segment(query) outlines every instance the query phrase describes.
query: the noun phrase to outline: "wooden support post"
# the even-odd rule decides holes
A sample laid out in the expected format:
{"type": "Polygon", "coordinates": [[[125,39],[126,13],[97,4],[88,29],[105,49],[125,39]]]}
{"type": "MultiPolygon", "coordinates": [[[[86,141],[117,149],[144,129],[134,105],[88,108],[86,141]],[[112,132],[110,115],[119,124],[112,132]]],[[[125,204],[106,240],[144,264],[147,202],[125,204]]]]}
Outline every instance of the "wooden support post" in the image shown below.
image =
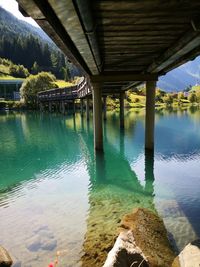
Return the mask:
{"type": "Polygon", "coordinates": [[[125,93],[126,92],[122,91],[120,93],[120,128],[124,128],[124,101],[125,93]]]}
{"type": "Polygon", "coordinates": [[[90,104],[89,97],[86,97],[86,118],[89,122],[89,114],[90,104]]]}
{"type": "Polygon", "coordinates": [[[63,100],[61,103],[62,108],[61,109],[61,113],[64,114],[65,114],[65,102],[63,100]]]}
{"type": "Polygon", "coordinates": [[[80,107],[81,113],[81,117],[83,117],[83,98],[81,98],[80,101],[80,107]]]}
{"type": "Polygon", "coordinates": [[[94,146],[96,150],[103,150],[103,138],[102,119],[102,100],[101,95],[102,97],[102,92],[101,83],[93,83],[93,89],[92,93],[93,97],[93,118],[94,136],[94,146]]]}
{"type": "Polygon", "coordinates": [[[48,106],[49,112],[52,112],[52,103],[53,102],[49,101],[48,106]]]}
{"type": "Polygon", "coordinates": [[[72,106],[73,110],[73,114],[75,115],[76,109],[75,104],[75,100],[73,100],[73,108],[72,106]]]}
{"type": "Polygon", "coordinates": [[[155,115],[155,97],[156,81],[147,81],[146,84],[146,112],[145,131],[145,148],[148,149],[153,150],[154,148],[154,133],[155,115]]]}
{"type": "Polygon", "coordinates": [[[107,98],[105,95],[103,98],[103,117],[105,122],[107,119],[107,102],[106,104],[107,100],[107,98]]]}
{"type": "Polygon", "coordinates": [[[55,103],[56,107],[56,114],[59,110],[59,102],[57,102],[55,103]]]}
{"type": "Polygon", "coordinates": [[[44,112],[43,111],[44,108],[42,103],[40,101],[39,106],[40,112],[44,112]]]}

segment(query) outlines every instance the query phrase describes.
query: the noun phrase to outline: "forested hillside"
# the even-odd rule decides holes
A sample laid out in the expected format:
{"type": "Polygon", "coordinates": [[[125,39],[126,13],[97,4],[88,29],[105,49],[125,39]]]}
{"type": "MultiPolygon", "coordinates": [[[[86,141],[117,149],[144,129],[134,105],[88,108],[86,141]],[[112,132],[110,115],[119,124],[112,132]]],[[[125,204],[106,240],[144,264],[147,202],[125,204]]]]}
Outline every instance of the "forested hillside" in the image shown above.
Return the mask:
{"type": "Polygon", "coordinates": [[[0,7],[0,57],[8,59],[12,61],[13,63],[22,65],[28,69],[30,73],[40,71],[51,71],[57,78],[61,79],[65,78],[69,68],[71,68],[71,72],[72,76],[79,74],[75,67],[68,64],[65,59],[64,55],[53,43],[49,38],[42,30],[31,25],[16,18],[11,14],[0,7]]]}

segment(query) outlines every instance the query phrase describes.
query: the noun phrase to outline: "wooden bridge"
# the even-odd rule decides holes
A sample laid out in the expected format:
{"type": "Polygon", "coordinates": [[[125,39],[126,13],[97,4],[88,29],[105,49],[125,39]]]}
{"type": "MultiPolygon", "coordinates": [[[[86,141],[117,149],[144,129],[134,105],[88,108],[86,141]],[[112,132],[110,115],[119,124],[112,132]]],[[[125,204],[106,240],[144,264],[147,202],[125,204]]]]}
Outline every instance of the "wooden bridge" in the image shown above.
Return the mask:
{"type": "Polygon", "coordinates": [[[39,102],[42,103],[42,102],[59,101],[74,100],[79,98],[83,98],[87,96],[92,94],[91,86],[90,85],[87,80],[83,77],[81,77],[80,81],[76,85],[69,87],[57,88],[45,91],[43,91],[39,92],[37,97],[39,102]]]}
{"type": "MultiPolygon", "coordinates": [[[[87,81],[84,87],[89,88],[90,92],[79,97],[83,99],[92,92],[93,106],[94,130],[94,143],[96,149],[103,149],[102,110],[102,96],[112,93],[118,93],[120,100],[120,115],[121,127],[124,127],[124,92],[131,87],[135,87],[140,83],[146,82],[146,116],[145,147],[149,149],[154,149],[154,120],[155,92],[156,82],[158,77],[194,58],[200,54],[200,25],[199,21],[200,11],[200,0],[173,0],[169,1],[157,0],[142,0],[144,1],[128,0],[117,1],[109,0],[95,1],[83,0],[17,0],[19,4],[19,8],[22,13],[27,16],[31,16],[60,48],[65,53],[69,60],[79,67],[87,81]]],[[[40,99],[48,99],[55,97],[68,98],[66,90],[60,90],[49,93],[52,95],[42,92],[40,99]]]]}

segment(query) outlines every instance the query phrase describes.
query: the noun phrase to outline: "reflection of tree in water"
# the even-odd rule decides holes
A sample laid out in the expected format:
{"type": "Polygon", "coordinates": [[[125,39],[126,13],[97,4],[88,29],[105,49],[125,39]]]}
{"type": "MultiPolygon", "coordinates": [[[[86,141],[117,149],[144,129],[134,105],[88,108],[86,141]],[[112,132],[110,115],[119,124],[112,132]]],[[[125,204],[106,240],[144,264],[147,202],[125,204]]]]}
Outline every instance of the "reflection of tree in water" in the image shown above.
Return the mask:
{"type": "Polygon", "coordinates": [[[146,158],[147,160],[145,168],[146,174],[146,181],[145,186],[141,185],[135,173],[130,166],[124,155],[124,136],[122,132],[120,139],[120,153],[115,149],[106,140],[104,145],[105,149],[105,153],[98,153],[94,154],[92,145],[90,148],[87,144],[92,143],[87,140],[91,138],[90,133],[87,135],[83,133],[81,136],[82,144],[82,148],[85,155],[90,176],[90,186],[89,199],[90,207],[87,222],[87,230],[83,247],[82,266],[102,266],[103,261],[104,262],[108,252],[114,243],[117,232],[116,231],[122,217],[129,212],[135,207],[145,207],[155,211],[153,200],[153,184],[154,180],[153,171],[153,154],[146,154],[146,158]]]}
{"type": "Polygon", "coordinates": [[[9,116],[4,115],[0,115],[0,120],[2,125],[0,133],[0,140],[5,140],[0,146],[0,167],[1,171],[0,178],[0,183],[2,187],[7,189],[15,187],[17,184],[34,178],[35,174],[48,168],[53,168],[58,164],[62,164],[67,158],[68,164],[72,164],[77,161],[80,153],[80,149],[76,134],[68,134],[68,132],[72,130],[66,128],[65,121],[60,115],[53,114],[49,115],[47,114],[31,113],[25,112],[27,113],[9,113],[9,116]],[[3,165],[8,164],[8,169],[3,165]],[[9,168],[12,164],[15,168],[9,168]],[[8,177],[5,180],[4,177],[8,177]]]}

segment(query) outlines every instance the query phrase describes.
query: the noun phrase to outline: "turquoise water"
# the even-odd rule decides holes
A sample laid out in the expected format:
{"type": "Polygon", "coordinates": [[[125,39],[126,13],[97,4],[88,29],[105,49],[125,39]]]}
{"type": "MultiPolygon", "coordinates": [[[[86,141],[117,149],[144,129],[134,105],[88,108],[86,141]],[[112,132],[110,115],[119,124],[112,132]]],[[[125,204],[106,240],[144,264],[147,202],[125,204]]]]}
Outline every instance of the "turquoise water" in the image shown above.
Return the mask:
{"type": "Polygon", "coordinates": [[[163,218],[166,228],[170,234],[171,241],[178,251],[200,235],[200,110],[192,108],[185,110],[159,110],[156,114],[156,135],[155,154],[144,154],[144,110],[134,111],[126,111],[125,116],[125,131],[119,131],[119,112],[108,112],[108,118],[104,126],[104,154],[94,154],[93,141],[92,117],[88,123],[85,118],[81,119],[80,114],[64,116],[56,114],[22,113],[0,113],[0,243],[9,250],[16,262],[15,267],[46,266],[56,258],[56,252],[60,251],[59,266],[92,266],[92,260],[97,260],[95,266],[101,266],[100,262],[105,256],[115,235],[121,217],[135,207],[146,207],[156,212],[163,218]]]}

